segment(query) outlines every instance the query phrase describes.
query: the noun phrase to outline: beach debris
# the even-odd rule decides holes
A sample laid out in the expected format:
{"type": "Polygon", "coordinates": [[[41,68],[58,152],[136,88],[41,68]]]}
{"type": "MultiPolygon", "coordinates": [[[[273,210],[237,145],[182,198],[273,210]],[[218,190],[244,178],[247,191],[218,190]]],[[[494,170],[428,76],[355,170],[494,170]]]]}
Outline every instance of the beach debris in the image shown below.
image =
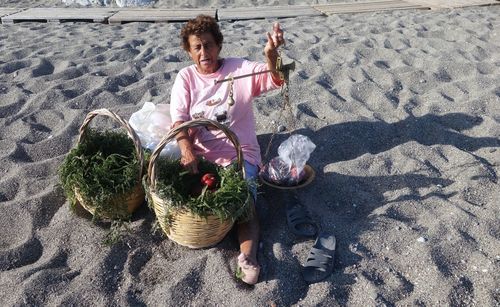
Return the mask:
{"type": "Polygon", "coordinates": [[[419,242],[424,243],[428,241],[428,239],[424,237],[420,237],[416,240],[419,242]]]}
{"type": "Polygon", "coordinates": [[[358,243],[354,243],[356,244],[351,244],[350,247],[351,251],[356,252],[358,249],[358,243]]]}

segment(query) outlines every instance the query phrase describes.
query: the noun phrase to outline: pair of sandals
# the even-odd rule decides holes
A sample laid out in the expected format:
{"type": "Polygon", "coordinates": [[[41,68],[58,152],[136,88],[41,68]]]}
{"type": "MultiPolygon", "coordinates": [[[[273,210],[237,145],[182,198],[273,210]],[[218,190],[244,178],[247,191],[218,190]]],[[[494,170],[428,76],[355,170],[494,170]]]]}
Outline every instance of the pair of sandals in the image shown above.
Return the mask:
{"type": "Polygon", "coordinates": [[[333,263],[336,244],[336,239],[334,235],[319,231],[317,224],[312,220],[307,210],[298,201],[294,201],[287,205],[287,221],[290,231],[298,237],[303,238],[316,238],[315,242],[311,248],[307,260],[303,266],[302,275],[305,281],[309,283],[316,283],[330,276],[333,270],[333,263]]]}
{"type": "MultiPolygon", "coordinates": [[[[306,262],[303,266],[302,274],[305,281],[309,283],[316,283],[321,281],[330,276],[333,270],[333,264],[336,245],[336,239],[334,235],[319,231],[317,224],[312,220],[307,210],[295,199],[287,205],[287,223],[291,232],[300,238],[312,238],[316,237],[315,243],[311,248],[306,262]]],[[[253,285],[257,283],[260,271],[260,266],[255,266],[248,260],[248,256],[244,254],[240,254],[237,259],[238,263],[238,268],[235,276],[246,284],[253,285]]]]}

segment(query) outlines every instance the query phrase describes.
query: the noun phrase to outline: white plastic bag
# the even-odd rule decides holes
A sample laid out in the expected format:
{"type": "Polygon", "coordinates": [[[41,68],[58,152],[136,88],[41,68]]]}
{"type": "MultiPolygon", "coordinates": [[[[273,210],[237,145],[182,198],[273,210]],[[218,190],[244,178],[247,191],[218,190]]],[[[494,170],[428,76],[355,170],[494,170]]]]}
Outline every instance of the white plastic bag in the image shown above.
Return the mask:
{"type": "Polygon", "coordinates": [[[286,140],[279,146],[278,151],[279,156],[275,157],[263,168],[262,173],[265,179],[276,184],[284,186],[291,186],[299,184],[304,176],[303,170],[310,155],[316,146],[306,135],[294,134],[286,140]]]}
{"type": "MultiPolygon", "coordinates": [[[[142,109],[132,114],[129,120],[129,123],[136,132],[140,139],[143,148],[153,151],[164,136],[168,134],[171,125],[170,110],[169,104],[160,104],[156,105],[151,102],[145,102],[142,109]]],[[[181,155],[180,150],[176,141],[177,140],[173,140],[165,146],[160,155],[172,159],[179,159],[181,155]]]]}
{"type": "Polygon", "coordinates": [[[280,145],[278,149],[278,154],[281,159],[287,164],[290,169],[293,165],[297,168],[297,173],[300,174],[304,167],[312,152],[315,149],[316,145],[306,136],[298,134],[295,134],[291,136],[280,145]]]}

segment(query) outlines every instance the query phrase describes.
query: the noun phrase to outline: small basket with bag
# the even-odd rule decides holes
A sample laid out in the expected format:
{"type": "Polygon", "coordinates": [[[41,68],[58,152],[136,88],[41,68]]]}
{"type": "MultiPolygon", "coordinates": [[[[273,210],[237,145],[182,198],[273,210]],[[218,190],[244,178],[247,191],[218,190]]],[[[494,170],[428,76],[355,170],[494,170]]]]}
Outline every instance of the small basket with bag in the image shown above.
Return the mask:
{"type": "Polygon", "coordinates": [[[206,119],[197,119],[186,122],[171,130],[160,142],[150,157],[147,180],[145,182],[146,190],[150,205],[153,209],[160,226],[169,239],[181,245],[191,248],[203,248],[212,246],[220,242],[233,226],[235,221],[248,218],[251,213],[249,202],[250,193],[244,174],[242,149],[235,134],[225,126],[215,121],[206,119]],[[224,168],[204,160],[199,161],[200,174],[190,174],[182,168],[179,160],[159,159],[159,155],[165,145],[175,138],[179,132],[201,127],[221,130],[233,145],[236,151],[236,163],[224,168]],[[210,185],[200,186],[200,179],[205,182],[209,181],[210,185]],[[211,185],[215,180],[219,182],[216,187],[211,185]],[[202,174],[206,171],[210,173],[202,174]]]}
{"type": "Polygon", "coordinates": [[[144,158],[139,137],[126,121],[112,111],[105,109],[98,109],[88,113],[79,130],[79,138],[77,144],[66,157],[60,168],[59,173],[62,184],[68,198],[73,206],[78,203],[96,218],[101,219],[122,220],[129,219],[131,215],[145,200],[145,193],[141,183],[142,181],[144,158]],[[106,131],[102,132],[88,128],[91,121],[98,115],[105,116],[119,123],[127,132],[126,134],[118,131],[106,131]]]}

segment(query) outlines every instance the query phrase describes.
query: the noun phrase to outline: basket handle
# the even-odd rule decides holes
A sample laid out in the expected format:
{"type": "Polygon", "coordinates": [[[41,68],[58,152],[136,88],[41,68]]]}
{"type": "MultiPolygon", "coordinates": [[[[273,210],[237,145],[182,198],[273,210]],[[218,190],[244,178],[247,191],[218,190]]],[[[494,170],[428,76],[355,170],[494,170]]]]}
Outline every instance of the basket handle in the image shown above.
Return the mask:
{"type": "Polygon", "coordinates": [[[131,127],[127,121],[117,114],[107,109],[103,108],[104,109],[99,109],[89,112],[86,117],[79,129],[79,133],[78,144],[82,142],[85,138],[85,133],[87,128],[90,123],[97,115],[101,115],[106,116],[114,120],[119,123],[122,127],[126,129],[128,135],[132,140],[140,163],[139,176],[139,182],[141,182],[143,173],[144,160],[144,156],[140,140],[134,129],[131,127]]]}
{"type": "Polygon", "coordinates": [[[244,177],[243,159],[243,155],[242,150],[237,137],[235,133],[230,130],[227,126],[223,125],[216,121],[207,119],[194,119],[196,120],[187,121],[183,123],[175,128],[170,130],[168,134],[162,139],[153,152],[150,158],[148,169],[148,179],[151,189],[154,190],[156,185],[156,169],[155,165],[156,160],[165,146],[180,132],[189,128],[201,126],[212,127],[221,130],[228,138],[234,146],[237,154],[237,164],[238,170],[242,172],[244,177]]]}

